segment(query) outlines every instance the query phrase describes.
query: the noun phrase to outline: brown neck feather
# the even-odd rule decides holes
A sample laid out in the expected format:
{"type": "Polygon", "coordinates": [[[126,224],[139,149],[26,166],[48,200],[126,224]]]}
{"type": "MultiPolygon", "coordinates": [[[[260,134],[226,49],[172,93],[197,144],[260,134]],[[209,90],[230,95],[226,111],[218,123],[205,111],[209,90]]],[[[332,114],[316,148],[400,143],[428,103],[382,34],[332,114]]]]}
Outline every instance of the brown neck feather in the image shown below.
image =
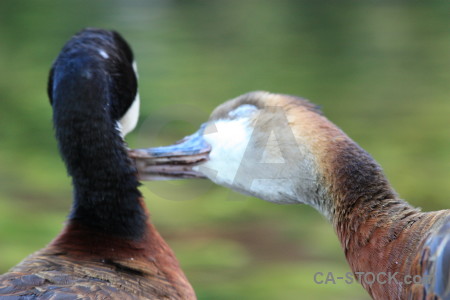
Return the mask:
{"type": "MultiPolygon", "coordinates": [[[[145,264],[155,264],[162,272],[166,269],[172,272],[182,273],[177,260],[173,252],[152,224],[147,220],[142,237],[138,239],[126,237],[115,236],[99,231],[95,231],[89,226],[87,226],[74,220],[69,220],[69,222],[59,236],[50,244],[49,248],[61,254],[89,261],[120,261],[120,260],[141,262],[145,264]]],[[[149,216],[142,199],[139,199],[141,205],[147,216],[149,216]]]]}
{"type": "MultiPolygon", "coordinates": [[[[342,136],[331,141],[322,162],[325,169],[324,178],[332,204],[331,211],[333,225],[343,248],[347,259],[353,272],[371,272],[376,275],[382,272],[389,273],[399,272],[397,279],[403,278],[403,275],[414,274],[412,258],[416,257],[424,238],[424,230],[417,230],[424,222],[426,215],[399,198],[390,185],[380,167],[370,155],[348,138],[342,136]]],[[[404,290],[395,281],[385,284],[367,284],[363,279],[362,283],[372,296],[378,299],[394,299],[393,295],[400,295],[404,290]]]]}
{"type": "Polygon", "coordinates": [[[47,255],[54,256],[60,256],[83,263],[86,268],[91,263],[100,263],[113,267],[119,273],[133,274],[143,279],[143,284],[150,282],[153,288],[158,287],[162,290],[171,289],[175,290],[180,299],[196,299],[195,294],[192,288],[184,274],[173,252],[151,223],[147,222],[144,235],[141,239],[137,240],[127,238],[108,235],[102,232],[95,232],[91,228],[80,223],[72,222],[67,225],[63,231],[44,251],[47,255]]]}

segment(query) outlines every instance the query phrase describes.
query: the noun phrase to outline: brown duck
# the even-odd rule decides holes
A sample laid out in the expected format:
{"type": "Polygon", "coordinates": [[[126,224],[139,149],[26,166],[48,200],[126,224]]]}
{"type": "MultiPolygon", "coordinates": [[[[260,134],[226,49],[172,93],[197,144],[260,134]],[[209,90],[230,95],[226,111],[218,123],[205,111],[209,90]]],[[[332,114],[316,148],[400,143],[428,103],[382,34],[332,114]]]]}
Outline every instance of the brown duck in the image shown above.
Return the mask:
{"type": "Polygon", "coordinates": [[[130,155],[135,159],[142,178],[147,179],[158,178],[207,177],[216,183],[253,196],[276,203],[301,203],[311,205],[327,218],[334,228],[351,269],[371,296],[375,299],[450,299],[450,210],[423,212],[399,198],[384,175],[381,168],[372,157],[325,117],[316,106],[299,97],[263,92],[252,92],[222,104],[214,110],[208,122],[195,134],[172,146],[131,151],[130,155]],[[209,159],[204,161],[209,152],[209,159]]]}

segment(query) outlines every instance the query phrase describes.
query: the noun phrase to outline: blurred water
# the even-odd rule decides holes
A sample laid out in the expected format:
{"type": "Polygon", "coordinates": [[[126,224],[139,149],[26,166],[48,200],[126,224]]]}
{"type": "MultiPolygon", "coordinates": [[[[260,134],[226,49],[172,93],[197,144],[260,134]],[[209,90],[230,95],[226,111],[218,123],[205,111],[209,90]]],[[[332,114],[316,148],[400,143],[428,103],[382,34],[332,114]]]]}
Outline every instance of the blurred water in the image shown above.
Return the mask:
{"type": "MultiPolygon", "coordinates": [[[[48,68],[65,41],[74,33],[84,27],[99,27],[118,30],[132,44],[140,72],[140,91],[143,102],[141,128],[128,139],[133,148],[170,143],[195,130],[219,103],[251,90],[266,90],[303,96],[320,105],[326,115],[376,157],[401,195],[412,203],[430,210],[448,207],[450,157],[449,153],[450,71],[449,3],[445,1],[239,1],[235,0],[223,1],[23,1],[1,0],[0,8],[0,158],[0,271],[4,271],[26,255],[45,245],[59,230],[70,205],[70,183],[57,152],[51,126],[51,112],[45,92],[48,68]]],[[[145,191],[154,221],[173,247],[201,299],[368,299],[362,289],[355,285],[317,286],[312,279],[314,272],[344,272],[348,270],[336,239],[329,225],[308,207],[283,207],[235,195],[205,182],[179,182],[146,185],[145,191]],[[226,201],[235,197],[242,201],[226,201]]]]}

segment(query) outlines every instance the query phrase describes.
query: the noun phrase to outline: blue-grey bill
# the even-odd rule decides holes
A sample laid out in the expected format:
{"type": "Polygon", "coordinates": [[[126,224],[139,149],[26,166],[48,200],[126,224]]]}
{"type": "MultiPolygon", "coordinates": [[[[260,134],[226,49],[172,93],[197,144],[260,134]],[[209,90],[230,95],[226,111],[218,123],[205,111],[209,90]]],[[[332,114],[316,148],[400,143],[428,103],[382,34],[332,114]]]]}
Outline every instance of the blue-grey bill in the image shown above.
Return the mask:
{"type": "Polygon", "coordinates": [[[129,150],[129,155],[134,161],[137,168],[140,180],[148,181],[159,180],[166,180],[188,178],[206,178],[203,174],[193,170],[193,167],[198,165],[208,160],[209,154],[211,147],[202,137],[203,127],[194,134],[183,139],[172,145],[152,148],[133,149],[129,150]]]}

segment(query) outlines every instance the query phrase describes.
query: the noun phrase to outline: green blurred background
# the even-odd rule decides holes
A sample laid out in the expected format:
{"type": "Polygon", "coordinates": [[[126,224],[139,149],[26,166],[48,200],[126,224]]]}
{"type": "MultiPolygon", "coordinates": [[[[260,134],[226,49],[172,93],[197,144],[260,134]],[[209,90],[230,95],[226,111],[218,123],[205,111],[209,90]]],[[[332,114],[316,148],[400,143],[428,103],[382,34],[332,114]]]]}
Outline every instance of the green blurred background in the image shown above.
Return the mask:
{"type": "MultiPolygon", "coordinates": [[[[320,105],[327,116],[372,154],[381,164],[397,191],[411,203],[426,210],[448,208],[450,189],[450,22],[448,1],[240,1],[236,0],[210,1],[33,1],[1,0],[0,8],[0,274],[32,252],[46,245],[61,229],[71,204],[71,185],[56,148],[51,121],[51,110],[45,90],[49,67],[66,40],[83,27],[99,27],[118,30],[131,44],[138,62],[142,103],[140,125],[127,139],[131,147],[153,146],[170,143],[194,131],[219,103],[251,90],[266,90],[303,96],[320,105]]],[[[305,206],[282,206],[235,194],[205,181],[180,181],[145,184],[142,188],[154,222],[174,250],[200,299],[369,299],[359,284],[316,285],[312,279],[316,272],[333,272],[338,277],[350,271],[330,224],[314,210],[305,206]]]]}

